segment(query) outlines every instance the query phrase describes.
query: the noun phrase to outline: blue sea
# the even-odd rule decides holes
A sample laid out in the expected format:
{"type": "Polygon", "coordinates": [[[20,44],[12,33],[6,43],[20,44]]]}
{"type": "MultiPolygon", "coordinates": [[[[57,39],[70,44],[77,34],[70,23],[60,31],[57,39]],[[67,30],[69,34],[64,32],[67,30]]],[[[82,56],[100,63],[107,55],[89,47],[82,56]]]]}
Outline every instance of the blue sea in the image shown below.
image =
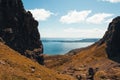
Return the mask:
{"type": "Polygon", "coordinates": [[[86,47],[90,45],[99,40],[100,39],[94,38],[88,38],[84,39],[78,38],[68,38],[70,39],[66,38],[42,38],[42,42],[44,47],[44,54],[52,55],[63,54],[67,53],[68,52],[73,49],[79,48],[86,47]]]}

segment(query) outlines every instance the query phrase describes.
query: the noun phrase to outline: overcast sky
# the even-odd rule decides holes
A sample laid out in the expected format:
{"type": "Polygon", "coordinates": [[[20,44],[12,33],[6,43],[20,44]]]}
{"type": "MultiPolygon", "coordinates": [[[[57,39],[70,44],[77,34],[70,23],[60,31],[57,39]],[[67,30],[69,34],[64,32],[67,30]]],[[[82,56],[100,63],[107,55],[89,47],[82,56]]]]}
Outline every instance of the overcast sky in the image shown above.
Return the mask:
{"type": "Polygon", "coordinates": [[[23,0],[24,6],[26,10],[30,10],[33,14],[34,18],[39,21],[39,30],[42,38],[43,37],[66,38],[101,38],[107,29],[109,21],[110,22],[115,17],[120,15],[120,0],[23,0]]]}

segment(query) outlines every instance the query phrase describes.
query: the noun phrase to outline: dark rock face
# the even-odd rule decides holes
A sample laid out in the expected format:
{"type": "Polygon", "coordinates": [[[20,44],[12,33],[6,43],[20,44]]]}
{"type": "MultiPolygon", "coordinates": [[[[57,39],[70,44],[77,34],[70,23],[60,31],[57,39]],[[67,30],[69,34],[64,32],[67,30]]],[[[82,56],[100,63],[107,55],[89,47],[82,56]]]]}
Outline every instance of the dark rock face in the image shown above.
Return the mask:
{"type": "Polygon", "coordinates": [[[100,43],[105,43],[106,41],[107,46],[106,50],[108,54],[108,57],[112,59],[115,58],[117,58],[115,59],[119,61],[120,61],[120,60],[117,59],[119,56],[120,59],[120,16],[119,16],[114,19],[113,20],[109,25],[108,29],[105,34],[104,36],[100,41],[100,43]]]}
{"type": "Polygon", "coordinates": [[[24,8],[21,0],[0,0],[0,37],[4,40],[6,45],[10,46],[11,48],[19,52],[23,55],[32,59],[39,62],[41,64],[43,64],[43,58],[42,56],[43,48],[42,44],[40,40],[40,36],[38,30],[38,23],[33,17],[31,13],[31,12],[27,11],[29,12],[25,11],[25,9],[24,8]]]}

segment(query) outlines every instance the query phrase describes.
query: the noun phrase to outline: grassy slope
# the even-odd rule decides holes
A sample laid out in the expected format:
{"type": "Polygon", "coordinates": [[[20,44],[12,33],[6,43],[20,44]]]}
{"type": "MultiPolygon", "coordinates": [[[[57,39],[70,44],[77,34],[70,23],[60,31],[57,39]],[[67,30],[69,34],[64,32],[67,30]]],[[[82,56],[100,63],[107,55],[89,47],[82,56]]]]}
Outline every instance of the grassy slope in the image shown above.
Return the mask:
{"type": "MultiPolygon", "coordinates": [[[[77,75],[81,75],[83,76],[88,74],[88,70],[89,68],[98,69],[98,70],[95,74],[94,79],[97,80],[105,79],[116,80],[120,80],[120,64],[113,61],[107,58],[106,52],[105,47],[106,49],[106,45],[104,44],[100,46],[97,46],[97,44],[94,45],[89,47],[77,53],[77,54],[70,57],[68,58],[70,59],[63,64],[58,66],[56,66],[53,67],[53,64],[52,67],[53,69],[60,71],[60,72],[65,74],[69,74],[75,77],[77,75]]],[[[67,59],[68,59],[66,56],[66,58],[62,56],[61,58],[62,60],[67,59]]],[[[57,63],[57,65],[59,61],[55,60],[54,61],[54,65],[55,65],[56,61],[57,63]]],[[[51,67],[51,66],[48,65],[48,67],[51,67]]],[[[52,61],[50,62],[52,63],[52,61]]]]}
{"type": "Polygon", "coordinates": [[[30,60],[31,59],[25,58],[27,57],[22,56],[13,50],[9,48],[9,47],[5,45],[0,42],[0,80],[74,80],[73,78],[67,75],[58,74],[58,73],[42,66],[35,62],[30,60]]]}

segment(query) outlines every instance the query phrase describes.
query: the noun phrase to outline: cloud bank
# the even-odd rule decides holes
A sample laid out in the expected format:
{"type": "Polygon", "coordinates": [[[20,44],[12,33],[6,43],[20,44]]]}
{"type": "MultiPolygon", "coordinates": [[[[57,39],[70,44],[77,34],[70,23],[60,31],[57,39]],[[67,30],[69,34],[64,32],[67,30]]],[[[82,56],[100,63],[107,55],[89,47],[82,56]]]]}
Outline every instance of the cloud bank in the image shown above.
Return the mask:
{"type": "Polygon", "coordinates": [[[80,22],[88,23],[97,24],[101,24],[101,23],[110,21],[110,19],[113,15],[114,14],[106,13],[97,13],[91,16],[88,16],[93,12],[90,10],[78,11],[74,10],[69,12],[65,15],[63,16],[61,16],[60,21],[60,22],[68,24],[77,23],[82,23],[80,22]]]}
{"type": "MultiPolygon", "coordinates": [[[[102,38],[106,30],[106,29],[92,28],[87,29],[77,28],[69,27],[71,28],[66,28],[60,31],[55,32],[57,33],[49,32],[49,35],[48,33],[44,33],[42,36],[42,37],[46,37],[50,38],[48,37],[57,38],[102,38]]],[[[42,33],[41,32],[41,34],[42,34],[42,33]]]]}
{"type": "Polygon", "coordinates": [[[90,29],[86,29],[74,28],[68,28],[66,29],[65,29],[63,33],[67,36],[70,37],[71,36],[76,37],[80,37],[85,38],[83,37],[88,38],[101,38],[104,34],[106,30],[104,29],[94,28],[90,29]]]}

